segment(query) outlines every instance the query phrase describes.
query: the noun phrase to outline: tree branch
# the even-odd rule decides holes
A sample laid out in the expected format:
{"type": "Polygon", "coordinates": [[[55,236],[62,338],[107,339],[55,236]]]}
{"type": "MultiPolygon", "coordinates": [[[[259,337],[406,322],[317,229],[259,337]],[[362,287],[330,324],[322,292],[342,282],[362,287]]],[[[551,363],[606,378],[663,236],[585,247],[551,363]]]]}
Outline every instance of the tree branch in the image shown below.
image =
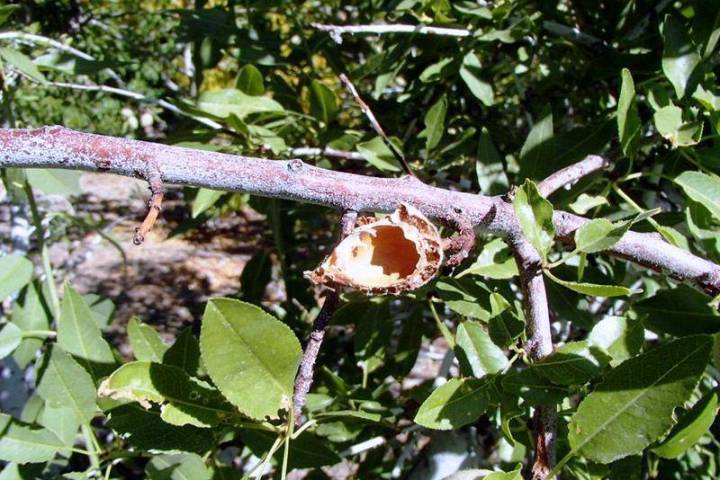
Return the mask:
{"type": "Polygon", "coordinates": [[[336,42],[342,43],[342,34],[370,34],[379,35],[393,33],[402,33],[459,37],[467,37],[472,35],[471,30],[453,28],[437,27],[422,25],[400,24],[353,25],[333,25],[313,23],[312,27],[318,30],[328,32],[336,42]]]}
{"type": "MultiPolygon", "coordinates": [[[[548,302],[545,284],[542,272],[542,261],[536,250],[522,237],[510,241],[518,266],[528,329],[528,336],[524,348],[529,357],[533,362],[541,360],[552,353],[553,349],[548,302]]],[[[535,459],[532,469],[532,480],[545,480],[555,463],[555,443],[557,414],[554,406],[538,406],[535,411],[533,422],[536,436],[536,446],[535,459]]]]}
{"type": "Polygon", "coordinates": [[[324,156],[330,158],[337,158],[347,160],[360,161],[365,160],[361,153],[357,152],[340,150],[325,146],[324,148],[302,147],[291,148],[289,151],[289,155],[296,157],[311,157],[324,156]]]}
{"type": "Polygon", "coordinates": [[[582,160],[562,169],[554,173],[538,184],[538,189],[542,196],[547,197],[565,185],[569,185],[594,172],[608,168],[610,164],[609,160],[597,155],[589,155],[582,160]]]}
{"type": "MultiPolygon", "coordinates": [[[[452,191],[427,185],[412,177],[382,178],[338,172],[311,166],[299,160],[278,161],[231,155],[77,132],[60,127],[47,127],[38,129],[0,129],[0,167],[69,169],[111,173],[139,178],[147,178],[148,174],[157,171],[165,183],[197,186],[318,204],[346,211],[393,212],[401,202],[413,205],[428,217],[450,223],[461,214],[478,231],[507,238],[518,238],[521,230],[511,205],[501,198],[452,191]]],[[[678,280],[694,282],[713,296],[720,293],[720,266],[670,244],[652,234],[629,232],[607,252],[670,275],[678,280]]],[[[558,211],[553,215],[557,236],[560,241],[572,242],[573,232],[588,220],[566,212],[558,211]]]]}

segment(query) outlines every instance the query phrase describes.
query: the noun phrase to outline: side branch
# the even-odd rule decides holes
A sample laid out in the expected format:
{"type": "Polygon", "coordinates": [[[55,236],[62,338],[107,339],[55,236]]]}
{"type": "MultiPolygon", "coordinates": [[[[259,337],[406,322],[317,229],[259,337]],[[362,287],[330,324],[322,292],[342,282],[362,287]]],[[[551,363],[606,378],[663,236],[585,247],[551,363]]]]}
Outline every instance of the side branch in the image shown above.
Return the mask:
{"type": "Polygon", "coordinates": [[[559,189],[566,185],[570,185],[578,181],[582,178],[594,172],[608,168],[610,164],[609,160],[597,155],[589,155],[582,160],[562,169],[554,173],[538,184],[538,191],[545,197],[547,197],[559,189]]]}
{"type": "Polygon", "coordinates": [[[313,28],[330,33],[334,40],[341,42],[343,34],[373,34],[378,35],[396,33],[449,36],[456,37],[467,37],[472,35],[472,31],[464,29],[427,26],[427,25],[393,24],[357,25],[332,25],[313,23],[313,28]]]}
{"type": "MultiPolygon", "coordinates": [[[[0,167],[69,169],[111,173],[143,179],[150,168],[156,168],[164,183],[196,186],[318,204],[346,211],[391,213],[403,202],[413,205],[429,218],[452,223],[458,210],[477,231],[506,238],[520,238],[521,231],[512,206],[501,198],[452,191],[427,185],[410,176],[398,178],[381,178],[333,171],[311,166],[299,160],[280,161],[238,156],[77,132],[60,127],[47,127],[38,129],[0,129],[0,167]]],[[[720,266],[670,244],[654,235],[630,231],[607,252],[672,276],[678,280],[694,282],[713,296],[720,294],[720,266]]],[[[559,211],[553,216],[558,238],[571,243],[574,231],[588,220],[566,212],[559,211]]]]}

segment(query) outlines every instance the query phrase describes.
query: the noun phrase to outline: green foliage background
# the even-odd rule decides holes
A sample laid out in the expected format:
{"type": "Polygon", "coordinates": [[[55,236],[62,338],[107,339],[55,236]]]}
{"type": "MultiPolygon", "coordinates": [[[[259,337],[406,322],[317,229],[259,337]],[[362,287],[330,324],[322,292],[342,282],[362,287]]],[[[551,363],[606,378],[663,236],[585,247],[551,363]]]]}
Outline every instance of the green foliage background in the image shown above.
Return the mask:
{"type": "Polygon", "coordinates": [[[289,404],[303,340],[318,309],[315,293],[301,274],[316,265],[333,241],[337,215],[319,207],[191,188],[185,192],[194,218],[184,229],[248,205],[267,216],[273,236],[273,249],[257,253],[246,267],[236,299],[213,299],[207,304],[199,337],[186,329],[169,346],[139,318],[127,325],[134,360],[124,363],[102,334],[109,320],[99,299],[80,295],[68,284],[58,293],[46,249],[64,234],[66,225],[37,208],[36,194],[77,194],[76,173],[2,171],[8,204],[30,206],[36,229],[30,251],[15,251],[6,238],[0,264],[0,299],[5,299],[0,334],[0,355],[30,370],[37,388],[18,417],[0,413],[0,478],[224,478],[263,475],[282,477],[292,469],[309,469],[308,478],[324,478],[343,459],[351,478],[445,478],[461,469],[468,478],[515,479],[528,474],[534,448],[532,413],[539,405],[553,405],[559,412],[557,447],[562,478],[718,478],[717,380],[714,339],[720,330],[719,299],[622,260],[599,255],[629,230],[654,231],[667,241],[705,258],[720,262],[720,89],[718,85],[720,6],[717,0],[497,1],[404,0],[400,1],[110,1],[34,0],[1,6],[2,119],[6,128],[58,124],[85,131],[271,158],[293,158],[300,147],[332,148],[346,153],[307,158],[317,166],[380,176],[398,176],[401,168],[337,78],[346,72],[422,181],[495,196],[515,185],[514,204],[526,236],[543,257],[557,351],[541,362],[531,363],[522,349],[525,323],[514,260],[501,240],[483,237],[469,261],[421,290],[398,298],[365,298],[349,293],[334,317],[319,361],[302,431],[293,431],[289,404]],[[613,162],[612,172],[592,175],[544,200],[535,188],[539,179],[590,154],[603,154],[613,162]],[[424,24],[469,30],[464,38],[422,33],[331,35],[312,24],[363,25],[386,23],[424,24]],[[572,251],[554,241],[553,210],[568,210],[595,219],[577,232],[572,251]],[[414,381],[412,366],[448,345],[436,380],[414,381]],[[265,285],[279,276],[287,296],[279,305],[264,302],[265,285]],[[463,465],[437,464],[440,452],[461,451],[463,465]]]}

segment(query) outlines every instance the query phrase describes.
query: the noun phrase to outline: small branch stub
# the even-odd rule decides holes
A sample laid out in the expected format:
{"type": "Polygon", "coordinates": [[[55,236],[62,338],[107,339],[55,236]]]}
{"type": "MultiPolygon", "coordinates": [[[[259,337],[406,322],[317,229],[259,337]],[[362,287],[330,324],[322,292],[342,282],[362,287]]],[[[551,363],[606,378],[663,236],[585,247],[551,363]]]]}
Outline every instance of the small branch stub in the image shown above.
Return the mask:
{"type": "Polygon", "coordinates": [[[150,179],[149,182],[151,192],[151,196],[148,202],[148,211],[144,220],[140,226],[136,228],[133,238],[133,243],[137,246],[141,245],[144,241],[147,234],[153,227],[160,213],[164,192],[162,180],[157,176],[150,179]]]}
{"type": "Polygon", "coordinates": [[[314,283],[332,287],[336,285],[361,291],[370,294],[397,294],[416,289],[430,281],[438,272],[443,260],[442,240],[436,227],[421,212],[406,203],[402,205],[388,217],[355,227],[350,233],[314,271],[304,274],[314,283]]]}

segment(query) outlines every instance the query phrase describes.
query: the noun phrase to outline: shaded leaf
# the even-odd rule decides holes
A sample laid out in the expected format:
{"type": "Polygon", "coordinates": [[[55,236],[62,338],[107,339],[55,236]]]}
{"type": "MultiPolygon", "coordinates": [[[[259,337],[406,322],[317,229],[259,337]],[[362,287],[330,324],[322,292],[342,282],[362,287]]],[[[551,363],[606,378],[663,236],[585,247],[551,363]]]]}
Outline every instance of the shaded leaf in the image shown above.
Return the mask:
{"type": "MultiPolygon", "coordinates": [[[[12,322],[23,331],[42,330],[48,330],[51,316],[48,308],[41,297],[39,283],[35,282],[31,282],[24,290],[21,300],[13,305],[12,318],[12,322]]],[[[36,358],[36,353],[43,343],[43,339],[39,337],[27,337],[22,339],[21,343],[14,351],[13,356],[19,367],[24,369],[28,364],[36,358]]]]}
{"type": "Polygon", "coordinates": [[[553,119],[552,112],[548,107],[542,112],[540,120],[536,121],[529,133],[521,149],[519,162],[525,177],[536,178],[537,172],[541,171],[540,166],[543,162],[547,162],[548,154],[551,149],[551,141],[554,135],[553,119]]]}
{"type": "Polygon", "coordinates": [[[152,457],[145,467],[145,472],[149,480],[210,480],[212,476],[211,472],[205,464],[203,460],[199,455],[192,453],[181,453],[183,454],[165,455],[157,455],[152,457]]]}
{"type": "MultiPolygon", "coordinates": [[[[327,465],[332,465],[339,462],[340,458],[336,452],[330,448],[328,442],[306,431],[297,438],[290,442],[289,459],[288,468],[318,468],[327,465]]],[[[245,445],[256,455],[261,457],[267,453],[277,436],[274,432],[244,430],[240,433],[240,437],[245,445]]],[[[277,451],[275,459],[282,461],[282,451],[277,451]]]]}
{"type": "Polygon", "coordinates": [[[534,369],[529,368],[507,374],[502,378],[502,386],[505,391],[523,398],[531,405],[551,405],[559,403],[569,394],[569,388],[554,384],[540,374],[534,369]]]}
{"type": "Polygon", "coordinates": [[[80,188],[79,183],[80,173],[72,170],[50,169],[26,169],[27,178],[32,187],[47,194],[61,195],[65,197],[80,194],[80,188]]]}
{"type": "Polygon", "coordinates": [[[637,454],[667,431],[673,424],[672,415],[674,408],[683,404],[688,400],[708,362],[713,340],[707,336],[690,336],[669,342],[641,355],[625,361],[608,374],[605,381],[581,402],[569,425],[569,440],[572,452],[576,452],[595,462],[608,463],[629,455],[637,454]]]}
{"type": "Polygon", "coordinates": [[[470,278],[455,279],[451,278],[444,278],[436,283],[436,287],[438,295],[447,305],[450,309],[461,315],[486,321],[490,318],[489,294],[492,293],[480,282],[470,278]]]}
{"type": "Polygon", "coordinates": [[[586,340],[576,342],[569,342],[557,348],[552,354],[538,362],[534,363],[531,368],[555,384],[562,385],[581,385],[592,379],[600,373],[607,359],[600,351],[593,351],[586,340]]]}
{"type": "Polygon", "coordinates": [[[249,64],[242,67],[238,72],[236,80],[236,88],[248,95],[255,96],[263,95],[265,92],[262,73],[253,65],[249,64]]]}
{"type": "Polygon", "coordinates": [[[639,144],[641,129],[641,123],[635,100],[635,88],[632,76],[628,69],[623,69],[621,73],[622,81],[619,99],[617,109],[617,119],[619,139],[624,154],[630,158],[634,158],[638,148],[639,144]]]}
{"type": "Polygon", "coordinates": [[[672,15],[667,15],[663,23],[662,32],[664,43],[662,62],[662,70],[674,87],[677,98],[682,98],[686,92],[692,92],[691,79],[700,62],[700,57],[684,25],[672,15]]]}
{"type": "Polygon", "coordinates": [[[311,115],[320,121],[325,123],[329,123],[336,117],[339,110],[337,97],[332,90],[317,80],[312,80],[310,88],[311,93],[310,100],[310,111],[311,115]]]}
{"type": "Polygon", "coordinates": [[[614,366],[638,353],[644,341],[644,327],[642,323],[638,321],[632,321],[625,317],[607,317],[596,324],[589,333],[587,340],[589,345],[600,348],[607,352],[612,358],[611,364],[614,366]]]}
{"type": "Polygon", "coordinates": [[[395,157],[392,152],[383,141],[381,137],[377,136],[368,141],[355,144],[356,150],[372,165],[381,170],[396,172],[402,171],[402,168],[395,157]]]}
{"type": "Polygon", "coordinates": [[[445,119],[447,111],[447,97],[443,95],[428,111],[424,118],[425,130],[420,134],[426,138],[426,149],[428,152],[435,148],[440,142],[445,130],[445,119]]]}
{"type": "Polygon", "coordinates": [[[187,327],[180,332],[176,339],[174,344],[168,348],[163,357],[162,363],[168,365],[174,365],[184,370],[192,376],[196,375],[200,364],[200,350],[198,341],[192,333],[191,327],[187,327]]]}
{"type": "Polygon", "coordinates": [[[492,106],[494,103],[494,94],[492,86],[488,83],[480,79],[477,75],[481,68],[481,64],[479,59],[472,51],[464,56],[462,65],[459,70],[460,76],[475,97],[479,99],[485,106],[492,106]]]}
{"type": "Polygon", "coordinates": [[[198,100],[198,108],[214,116],[227,119],[230,115],[234,115],[241,119],[253,113],[270,112],[284,112],[283,107],[277,102],[269,97],[248,95],[237,89],[227,89],[223,90],[205,92],[201,94],[198,100]]]}
{"type": "Polygon", "coordinates": [[[428,428],[442,430],[456,429],[473,422],[486,412],[488,405],[488,393],[489,385],[486,381],[478,379],[457,379],[453,378],[436,389],[432,393],[422,404],[415,417],[414,421],[419,424],[428,428]]]}
{"type": "Polygon", "coordinates": [[[686,171],[676,177],[674,181],[682,187],[688,197],[701,204],[712,214],[715,219],[720,221],[720,178],[699,172],[691,171],[686,171]]]}
{"type": "Polygon", "coordinates": [[[161,363],[165,353],[169,347],[164,343],[155,329],[148,325],[142,323],[137,317],[132,317],[128,323],[127,332],[131,347],[134,355],[137,360],[161,363]]]}
{"type": "Polygon", "coordinates": [[[664,440],[658,445],[652,449],[659,456],[665,458],[675,458],[681,455],[699,441],[698,440],[709,432],[711,427],[715,420],[718,408],[718,395],[715,391],[711,391],[695,403],[693,407],[683,415],[664,440]]]}
{"type": "Polygon", "coordinates": [[[196,218],[213,206],[226,192],[204,188],[199,188],[195,197],[192,203],[192,209],[191,214],[192,218],[196,218]]]}
{"type": "Polygon", "coordinates": [[[648,315],[643,321],[645,327],[656,332],[678,336],[720,332],[720,317],[714,308],[708,305],[712,299],[701,292],[687,285],[679,285],[677,288],[659,291],[656,295],[636,303],[633,307],[637,313],[648,315]]]}
{"type": "Polygon", "coordinates": [[[477,378],[481,378],[487,374],[493,374],[502,371],[508,365],[508,361],[503,351],[493,343],[490,337],[483,329],[479,323],[470,321],[464,321],[458,328],[456,336],[456,343],[455,350],[461,365],[470,374],[477,378]]]}

